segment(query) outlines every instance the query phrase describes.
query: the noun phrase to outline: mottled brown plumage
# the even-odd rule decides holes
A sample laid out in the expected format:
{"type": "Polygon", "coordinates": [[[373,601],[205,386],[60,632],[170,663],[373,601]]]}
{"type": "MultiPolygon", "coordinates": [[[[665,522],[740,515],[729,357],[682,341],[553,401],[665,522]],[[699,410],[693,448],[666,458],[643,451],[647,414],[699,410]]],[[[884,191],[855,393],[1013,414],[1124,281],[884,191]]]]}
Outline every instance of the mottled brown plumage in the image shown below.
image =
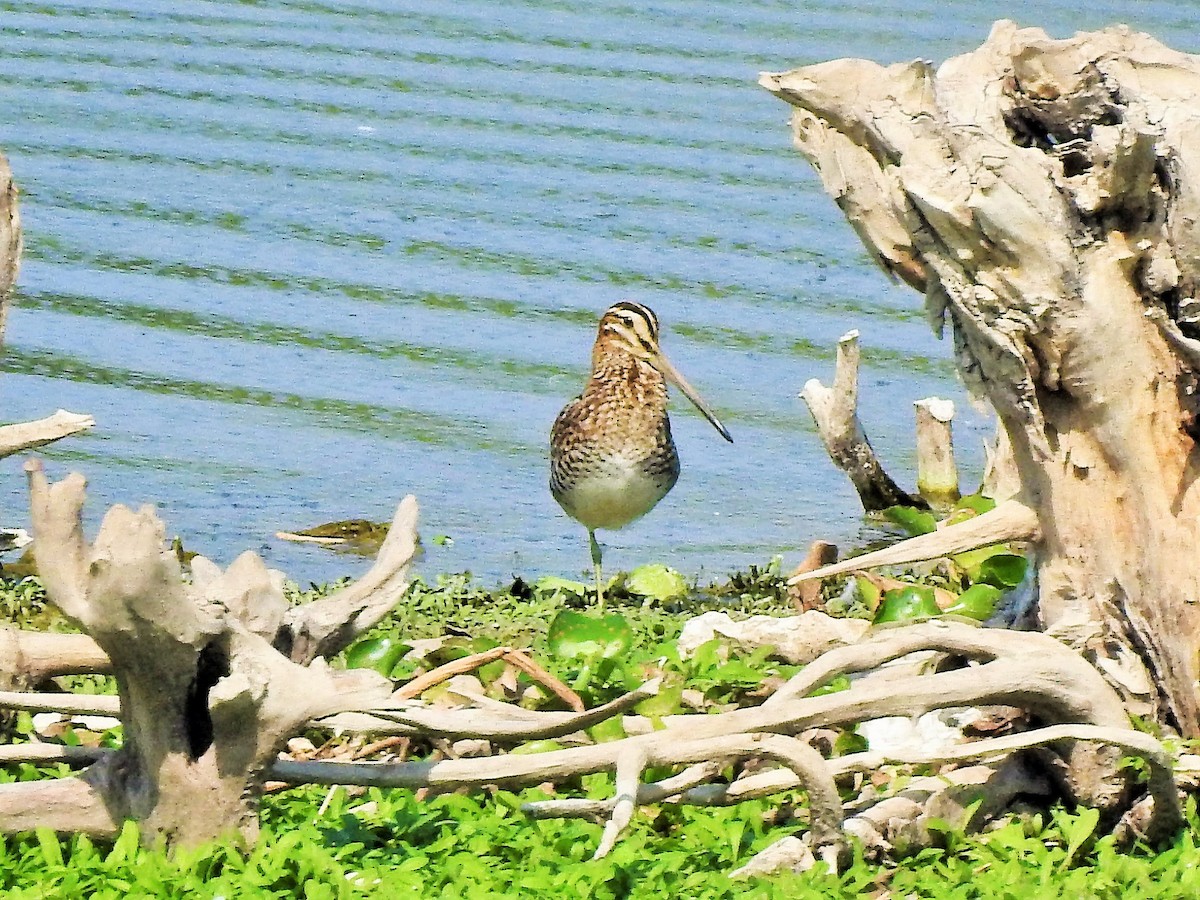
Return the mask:
{"type": "Polygon", "coordinates": [[[667,412],[667,381],[675,382],[727,440],[732,440],[722,425],[660,351],[657,318],[652,311],[643,305],[624,301],[609,308],[600,321],[592,356],[592,372],[582,395],[563,407],[551,430],[551,493],[564,510],[588,529],[599,602],[603,606],[599,548],[594,533],[597,528],[621,528],[650,511],[674,486],[681,470],[667,412]]]}

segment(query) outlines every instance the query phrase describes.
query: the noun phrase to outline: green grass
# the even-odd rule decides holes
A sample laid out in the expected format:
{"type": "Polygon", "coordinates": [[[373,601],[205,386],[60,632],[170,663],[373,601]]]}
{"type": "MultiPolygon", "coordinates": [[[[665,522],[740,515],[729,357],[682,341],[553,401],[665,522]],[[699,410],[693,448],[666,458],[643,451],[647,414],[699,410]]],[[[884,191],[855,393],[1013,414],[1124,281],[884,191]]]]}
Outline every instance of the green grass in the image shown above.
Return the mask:
{"type": "MultiPolygon", "coordinates": [[[[1193,800],[1187,802],[1188,827],[1168,848],[1119,850],[1097,830],[1094,813],[1051,810],[973,837],[945,833],[944,846],[884,865],[856,858],[842,874],[817,870],[735,882],[728,874],[776,840],[806,829],[803,795],[795,792],[717,809],[662,804],[641,809],[609,858],[591,860],[603,827],[587,820],[530,820],[519,804],[547,796],[536,790],[421,797],[406,789],[328,789],[310,786],[269,795],[262,800],[262,839],[248,851],[226,842],[169,854],[139,846],[131,825],[114,844],[38,831],[0,839],[0,895],[9,900],[72,898],[469,898],[857,898],[934,900],[1076,898],[1194,898],[1200,895],[1197,846],[1200,827],[1193,800]]],[[[415,585],[405,601],[367,639],[428,637],[457,632],[444,649],[451,657],[499,642],[529,648],[537,659],[595,703],[610,698],[656,674],[668,684],[651,715],[677,710],[682,687],[702,696],[708,712],[752,702],[763,676],[785,677],[797,670],[759,653],[728,657],[713,643],[685,661],[672,648],[683,620],[703,609],[720,607],[745,614],[788,609],[777,565],[733,577],[712,591],[671,602],[638,597],[614,587],[613,606],[631,624],[628,648],[616,659],[557,656],[547,626],[562,607],[585,605],[559,585],[516,584],[488,592],[463,575],[415,585]]],[[[25,579],[0,592],[0,611],[21,622],[44,622],[47,612],[37,582],[25,579]]],[[[612,777],[599,773],[563,786],[561,796],[611,797],[612,777]]],[[[0,780],[54,777],[66,768],[40,771],[26,765],[0,772],[0,780]]],[[[401,659],[394,674],[404,675],[416,665],[401,659]]],[[[490,690],[497,672],[478,673],[490,690]]],[[[297,602],[329,589],[321,588],[295,597],[297,602]]],[[[596,731],[597,740],[620,736],[596,731]]]]}
{"type": "MultiPolygon", "coordinates": [[[[1059,812],[1047,823],[1011,824],[981,837],[953,839],[950,849],[928,850],[890,870],[858,859],[845,872],[834,876],[822,870],[735,882],[726,873],[795,827],[764,827],[764,818],[778,804],[759,800],[717,810],[665,806],[645,809],[608,859],[591,861],[601,828],[588,822],[530,821],[516,807],[540,794],[445,795],[418,802],[409,790],[369,791],[351,800],[341,788],[323,813],[317,814],[324,789],[305,788],[272,798],[265,804],[263,837],[248,855],[225,843],[168,855],[138,847],[131,828],[113,845],[99,845],[83,837],[58,838],[47,832],[5,839],[0,854],[0,889],[7,900],[146,897],[183,898],[530,898],[849,898],[886,896],[924,900],[1053,900],[1060,898],[1194,898],[1200,895],[1195,807],[1189,802],[1187,831],[1163,852],[1120,852],[1104,837],[1084,856],[1071,839],[1082,818],[1059,812]]],[[[591,782],[598,793],[611,786],[601,776],[591,782]]]]}

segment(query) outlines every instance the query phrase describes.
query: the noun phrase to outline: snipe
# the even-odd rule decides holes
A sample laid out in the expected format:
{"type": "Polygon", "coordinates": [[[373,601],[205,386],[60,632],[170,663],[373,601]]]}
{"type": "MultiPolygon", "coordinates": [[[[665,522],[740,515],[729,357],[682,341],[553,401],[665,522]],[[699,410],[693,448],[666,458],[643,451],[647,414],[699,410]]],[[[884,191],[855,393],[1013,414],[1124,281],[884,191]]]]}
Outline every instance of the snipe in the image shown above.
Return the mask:
{"type": "Polygon", "coordinates": [[[592,354],[592,372],[581,396],[564,406],[551,430],[551,492],[564,511],[587,528],[600,609],[604,604],[601,574],[601,551],[595,535],[597,529],[619,529],[649,512],[674,486],[681,470],[667,412],[667,381],[677,386],[728,442],[733,440],[727,430],[661,351],[657,316],[646,306],[633,302],[618,302],[602,315],[592,354]]]}

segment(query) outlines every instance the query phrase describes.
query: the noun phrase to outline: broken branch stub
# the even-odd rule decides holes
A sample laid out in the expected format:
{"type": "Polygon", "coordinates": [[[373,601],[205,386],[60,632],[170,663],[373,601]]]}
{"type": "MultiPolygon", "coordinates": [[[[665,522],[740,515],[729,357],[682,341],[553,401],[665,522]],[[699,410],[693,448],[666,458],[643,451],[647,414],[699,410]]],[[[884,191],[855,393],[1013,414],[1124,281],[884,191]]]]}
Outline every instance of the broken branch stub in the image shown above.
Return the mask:
{"type": "Polygon", "coordinates": [[[958,368],[970,388],[990,400],[1009,436],[1024,503],[1037,514],[1042,536],[1037,549],[1041,623],[1123,677],[1114,681],[1132,704],[1148,693],[1150,715],[1190,737],[1200,735],[1197,652],[1200,636],[1200,573],[1193,556],[1200,539],[1200,457],[1196,452],[1200,406],[1200,235],[1200,59],[1119,26],[1062,40],[999,21],[982,47],[934,67],[924,61],[886,67],[864,60],[841,60],[761,77],[761,84],[794,107],[793,136],[876,259],[924,293],[930,319],[952,324],[958,368]]]}
{"type": "MultiPolygon", "coordinates": [[[[90,833],[115,833],[124,819],[136,819],[146,840],[175,847],[233,835],[252,840],[257,833],[257,804],[263,775],[283,743],[312,719],[389,703],[391,682],[367,669],[333,671],[320,659],[304,666],[273,647],[287,614],[279,580],[256,557],[244,555],[224,572],[202,559],[193,585],[184,584],[176,555],[165,545],[163,525],[149,506],[135,512],[118,505],[107,512],[94,542],[85,541],[81,521],[85,480],[76,474],[51,485],[36,460],[28,464],[36,561],[50,600],[84,629],[107,656],[118,684],[125,745],[56,789],[72,799],[90,833]]],[[[395,603],[394,585],[403,580],[412,554],[398,553],[372,571],[371,585],[395,603]]],[[[0,786],[0,831],[12,831],[23,818],[5,816],[40,789],[14,783],[0,786]]],[[[351,619],[383,602],[370,590],[353,593],[354,601],[341,607],[351,619]]],[[[415,501],[400,504],[409,525],[415,525],[415,501]]],[[[415,540],[415,535],[396,535],[397,544],[415,540]]],[[[356,633],[357,622],[339,633],[356,633]]]]}
{"type": "Polygon", "coordinates": [[[3,340],[12,290],[17,276],[22,248],[22,233],[18,203],[18,191],[7,158],[0,153],[0,344],[3,340]]]}
{"type": "Polygon", "coordinates": [[[830,389],[814,378],[805,383],[800,395],[808,407],[826,450],[832,461],[847,474],[858,493],[865,511],[874,512],[898,505],[926,506],[924,501],[905,492],[888,476],[866,436],[857,413],[859,351],[857,331],[851,331],[838,340],[834,385],[830,389]]]}

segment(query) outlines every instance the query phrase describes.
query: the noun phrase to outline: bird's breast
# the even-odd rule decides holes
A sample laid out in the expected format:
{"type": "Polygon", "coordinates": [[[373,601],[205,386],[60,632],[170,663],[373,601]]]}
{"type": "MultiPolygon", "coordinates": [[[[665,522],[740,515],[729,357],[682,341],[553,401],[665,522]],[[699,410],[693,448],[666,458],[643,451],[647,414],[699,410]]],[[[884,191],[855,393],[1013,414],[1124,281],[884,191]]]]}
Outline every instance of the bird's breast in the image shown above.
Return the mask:
{"type": "Polygon", "coordinates": [[[620,453],[593,458],[577,466],[569,478],[552,479],[552,493],[566,512],[589,529],[611,529],[623,527],[650,511],[673,487],[679,476],[678,460],[672,452],[667,459],[637,458],[620,453]]]}

